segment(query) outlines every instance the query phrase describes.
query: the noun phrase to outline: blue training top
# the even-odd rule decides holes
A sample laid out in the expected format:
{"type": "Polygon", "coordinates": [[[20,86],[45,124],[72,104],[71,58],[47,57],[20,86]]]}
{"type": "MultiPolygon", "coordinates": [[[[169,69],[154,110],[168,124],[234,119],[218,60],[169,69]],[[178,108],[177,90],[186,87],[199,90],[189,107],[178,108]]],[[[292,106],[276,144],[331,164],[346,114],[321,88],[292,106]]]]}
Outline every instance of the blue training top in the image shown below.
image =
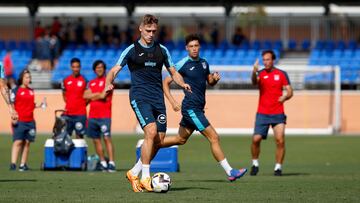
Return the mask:
{"type": "Polygon", "coordinates": [[[142,45],[139,41],[135,42],[126,48],[122,53],[118,60],[117,64],[123,67],[127,64],[131,73],[131,77],[130,100],[144,101],[153,104],[164,104],[164,99],[162,85],[162,69],[165,64],[166,69],[174,66],[174,65],[171,59],[168,49],[164,46],[156,42],[149,46],[142,45]]]}
{"type": "Polygon", "coordinates": [[[199,60],[194,60],[188,56],[178,62],[175,67],[178,71],[183,77],[185,82],[191,86],[192,94],[184,90],[185,96],[182,103],[182,111],[192,109],[203,110],[205,106],[206,101],[205,100],[205,94],[206,88],[207,78],[210,73],[209,66],[208,62],[204,59],[199,57],[199,60]]]}
{"type": "Polygon", "coordinates": [[[5,78],[5,75],[3,63],[0,61],[0,77],[1,79],[5,78]]]}

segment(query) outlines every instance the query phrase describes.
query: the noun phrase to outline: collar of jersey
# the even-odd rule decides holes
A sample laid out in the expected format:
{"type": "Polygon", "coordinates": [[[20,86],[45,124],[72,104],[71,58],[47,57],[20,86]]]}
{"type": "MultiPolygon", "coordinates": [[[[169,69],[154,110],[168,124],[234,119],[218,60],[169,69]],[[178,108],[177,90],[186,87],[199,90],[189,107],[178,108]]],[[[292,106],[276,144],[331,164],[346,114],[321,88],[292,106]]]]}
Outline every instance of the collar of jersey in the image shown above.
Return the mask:
{"type": "Polygon", "coordinates": [[[154,44],[154,42],[152,42],[149,46],[147,45],[142,44],[141,40],[139,38],[138,43],[144,48],[151,48],[154,44]]]}
{"type": "Polygon", "coordinates": [[[196,58],[198,59],[193,59],[189,56],[187,56],[188,60],[193,61],[200,61],[200,57],[196,58]]]}

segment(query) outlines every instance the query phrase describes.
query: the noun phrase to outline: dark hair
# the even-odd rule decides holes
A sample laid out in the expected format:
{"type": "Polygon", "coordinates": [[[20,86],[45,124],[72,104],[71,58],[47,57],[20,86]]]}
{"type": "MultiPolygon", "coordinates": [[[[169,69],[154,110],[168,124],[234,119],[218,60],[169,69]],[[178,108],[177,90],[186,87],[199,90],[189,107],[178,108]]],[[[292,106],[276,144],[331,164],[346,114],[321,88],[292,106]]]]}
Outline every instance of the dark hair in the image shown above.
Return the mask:
{"type": "Polygon", "coordinates": [[[271,54],[272,55],[272,59],[275,60],[276,58],[276,56],[273,50],[266,50],[262,51],[262,54],[260,55],[264,56],[266,54],[271,54]]]}
{"type": "Polygon", "coordinates": [[[17,86],[18,84],[19,86],[23,84],[23,78],[26,73],[27,73],[31,74],[29,70],[27,69],[23,69],[19,75],[17,82],[17,86]]]}
{"type": "Polygon", "coordinates": [[[196,40],[200,43],[200,39],[199,35],[195,34],[190,34],[186,36],[185,41],[186,45],[190,42],[196,40]]]}
{"type": "Polygon", "coordinates": [[[78,63],[81,65],[80,59],[75,57],[76,58],[72,58],[70,61],[70,64],[77,62],[78,63]]]}
{"type": "Polygon", "coordinates": [[[141,25],[156,24],[158,24],[158,20],[155,16],[150,14],[145,14],[147,15],[144,15],[141,21],[141,25]]]}
{"type": "Polygon", "coordinates": [[[106,65],[104,61],[100,60],[96,60],[93,64],[93,68],[92,66],[94,72],[96,68],[99,64],[103,64],[105,71],[106,69],[106,65]]]}

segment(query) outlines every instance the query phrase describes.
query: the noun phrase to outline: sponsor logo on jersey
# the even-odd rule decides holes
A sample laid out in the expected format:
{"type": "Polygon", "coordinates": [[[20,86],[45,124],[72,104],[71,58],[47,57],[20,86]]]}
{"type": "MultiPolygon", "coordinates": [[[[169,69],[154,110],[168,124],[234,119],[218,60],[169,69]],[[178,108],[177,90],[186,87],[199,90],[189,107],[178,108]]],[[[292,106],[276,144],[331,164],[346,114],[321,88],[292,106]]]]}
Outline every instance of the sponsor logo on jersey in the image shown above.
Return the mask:
{"type": "Polygon", "coordinates": [[[146,63],[145,61],[145,66],[149,66],[154,67],[156,66],[156,62],[147,61],[146,63]]]}

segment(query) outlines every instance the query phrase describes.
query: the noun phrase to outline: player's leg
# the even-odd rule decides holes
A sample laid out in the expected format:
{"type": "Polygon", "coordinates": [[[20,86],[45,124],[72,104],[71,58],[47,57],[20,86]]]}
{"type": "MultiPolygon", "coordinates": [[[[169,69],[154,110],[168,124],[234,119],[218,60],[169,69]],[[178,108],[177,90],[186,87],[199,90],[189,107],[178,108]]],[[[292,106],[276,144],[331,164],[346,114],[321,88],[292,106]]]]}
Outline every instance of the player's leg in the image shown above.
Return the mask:
{"type": "Polygon", "coordinates": [[[30,146],[30,142],[29,140],[25,140],[23,143],[22,149],[23,149],[22,151],[21,160],[19,168],[19,171],[27,171],[28,169],[28,167],[26,163],[27,163],[28,157],[30,146]]]}
{"type": "Polygon", "coordinates": [[[14,140],[12,146],[11,155],[11,159],[10,170],[16,170],[16,164],[21,148],[23,145],[23,140],[14,140]]]}
{"type": "Polygon", "coordinates": [[[194,129],[181,126],[180,125],[178,132],[178,134],[174,136],[167,136],[164,138],[162,144],[161,142],[161,147],[169,147],[175,145],[184,145],[187,141],[188,139],[192,134],[194,130],[194,129]]]}
{"type": "Polygon", "coordinates": [[[111,136],[104,136],[104,140],[106,148],[106,149],[109,159],[108,171],[111,172],[115,172],[116,170],[114,158],[114,149],[112,141],[111,136]]]}
{"type": "MultiPolygon", "coordinates": [[[[247,171],[247,169],[243,168],[239,170],[237,169],[233,169],[228,162],[220,145],[220,140],[219,136],[216,131],[213,127],[212,125],[208,125],[202,132],[201,130],[201,134],[205,136],[210,143],[211,150],[214,157],[223,168],[228,176],[228,180],[233,181],[243,176],[247,171]]],[[[207,118],[202,119],[203,120],[207,118]]]]}
{"type": "Polygon", "coordinates": [[[256,117],[254,132],[252,139],[251,148],[252,161],[252,165],[250,175],[255,176],[259,171],[259,161],[258,161],[260,153],[260,148],[261,142],[262,140],[267,138],[269,127],[268,120],[265,115],[261,114],[257,114],[256,117]]]}
{"type": "Polygon", "coordinates": [[[283,175],[282,174],[282,165],[285,155],[285,125],[284,123],[280,123],[274,126],[273,125],[274,136],[276,144],[276,154],[275,156],[276,162],[274,170],[274,175],[279,176],[283,175]]]}
{"type": "Polygon", "coordinates": [[[108,166],[107,165],[107,161],[106,163],[103,147],[101,141],[101,127],[99,124],[98,119],[92,118],[90,118],[88,122],[87,134],[89,138],[91,138],[93,142],[95,149],[96,152],[99,157],[100,161],[100,166],[102,171],[107,171],[108,166]]]}

